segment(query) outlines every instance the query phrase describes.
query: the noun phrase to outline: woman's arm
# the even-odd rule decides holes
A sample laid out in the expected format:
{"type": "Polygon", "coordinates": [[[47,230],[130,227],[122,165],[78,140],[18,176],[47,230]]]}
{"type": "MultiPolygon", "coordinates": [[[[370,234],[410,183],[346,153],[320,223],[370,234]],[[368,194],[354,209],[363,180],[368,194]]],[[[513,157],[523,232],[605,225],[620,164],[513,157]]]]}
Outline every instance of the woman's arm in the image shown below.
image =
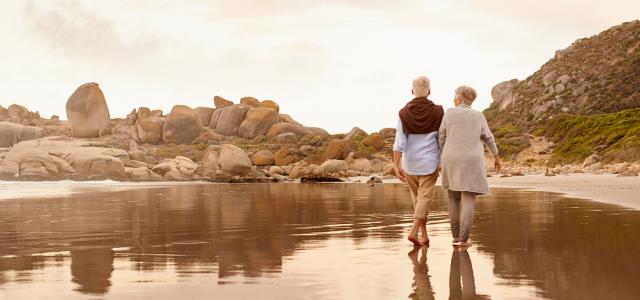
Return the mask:
{"type": "Polygon", "coordinates": [[[491,131],[489,127],[485,117],[481,114],[482,119],[481,138],[486,145],[488,146],[490,151],[494,157],[495,161],[495,166],[496,172],[500,172],[502,167],[500,158],[494,136],[491,131]]]}

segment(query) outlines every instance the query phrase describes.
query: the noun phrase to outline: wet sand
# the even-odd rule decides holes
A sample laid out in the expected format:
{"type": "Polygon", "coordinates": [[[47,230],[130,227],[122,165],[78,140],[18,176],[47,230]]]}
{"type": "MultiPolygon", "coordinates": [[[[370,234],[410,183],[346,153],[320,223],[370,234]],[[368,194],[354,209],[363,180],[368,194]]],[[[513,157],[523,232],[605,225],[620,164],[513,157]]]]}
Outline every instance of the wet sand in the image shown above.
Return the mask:
{"type": "Polygon", "coordinates": [[[392,184],[370,186],[363,184],[201,184],[193,185],[120,187],[114,182],[112,191],[107,188],[55,197],[1,200],[0,208],[0,299],[147,299],[205,298],[234,299],[404,299],[634,299],[640,292],[635,280],[640,263],[636,258],[640,250],[640,212],[602,203],[566,198],[550,193],[495,188],[494,195],[479,199],[471,240],[476,245],[461,253],[451,247],[444,194],[439,189],[438,200],[433,204],[428,226],[432,242],[429,248],[413,248],[405,238],[413,216],[407,186],[392,184]]]}
{"type": "MultiPolygon", "coordinates": [[[[556,176],[532,175],[505,177],[493,176],[488,178],[489,184],[492,188],[512,188],[560,193],[565,194],[569,197],[574,197],[619,205],[635,209],[640,209],[640,177],[619,177],[613,174],[570,174],[556,176]]],[[[366,182],[369,177],[354,177],[349,179],[350,182],[366,182]]],[[[387,177],[383,179],[383,183],[401,183],[394,177],[387,177]]],[[[440,178],[437,184],[440,185],[440,178]]]]}

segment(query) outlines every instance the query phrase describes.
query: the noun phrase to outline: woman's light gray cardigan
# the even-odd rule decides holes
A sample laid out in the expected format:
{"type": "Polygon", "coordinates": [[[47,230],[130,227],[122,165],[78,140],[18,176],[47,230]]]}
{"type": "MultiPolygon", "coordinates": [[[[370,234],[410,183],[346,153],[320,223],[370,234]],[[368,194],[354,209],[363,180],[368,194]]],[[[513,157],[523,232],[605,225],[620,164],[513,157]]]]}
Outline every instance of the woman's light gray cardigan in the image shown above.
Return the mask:
{"type": "Polygon", "coordinates": [[[441,153],[442,179],[442,186],[446,189],[457,191],[464,191],[485,194],[490,192],[485,169],[483,141],[488,147],[493,155],[498,153],[494,137],[490,130],[483,114],[462,103],[459,107],[448,109],[440,126],[438,139],[441,153]]]}

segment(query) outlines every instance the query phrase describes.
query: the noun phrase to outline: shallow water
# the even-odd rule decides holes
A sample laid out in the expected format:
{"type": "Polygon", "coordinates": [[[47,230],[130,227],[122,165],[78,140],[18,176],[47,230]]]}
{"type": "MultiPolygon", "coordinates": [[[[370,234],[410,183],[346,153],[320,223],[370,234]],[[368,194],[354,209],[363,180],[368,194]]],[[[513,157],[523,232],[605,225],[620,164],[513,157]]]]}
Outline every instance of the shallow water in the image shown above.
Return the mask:
{"type": "Polygon", "coordinates": [[[182,185],[170,187],[143,187],[123,189],[114,184],[114,188],[86,189],[69,195],[0,201],[0,299],[138,299],[143,298],[166,299],[459,299],[637,299],[640,294],[640,258],[640,212],[611,205],[561,197],[557,194],[496,189],[494,195],[477,200],[476,217],[471,238],[475,245],[466,251],[456,251],[451,247],[444,194],[439,190],[437,203],[433,203],[428,226],[432,240],[430,248],[414,249],[405,239],[413,215],[408,190],[404,185],[324,184],[182,185]]]}

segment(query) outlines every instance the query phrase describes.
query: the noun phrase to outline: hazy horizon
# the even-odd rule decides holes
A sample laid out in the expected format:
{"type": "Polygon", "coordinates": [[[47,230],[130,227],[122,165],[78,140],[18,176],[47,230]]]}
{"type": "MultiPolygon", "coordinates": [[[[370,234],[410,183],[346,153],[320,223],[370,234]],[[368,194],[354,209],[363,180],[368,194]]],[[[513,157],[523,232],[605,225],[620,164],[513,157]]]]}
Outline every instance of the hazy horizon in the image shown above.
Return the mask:
{"type": "Polygon", "coordinates": [[[556,50],[565,48],[577,39],[594,35],[612,26],[639,18],[640,2],[622,0],[602,1],[485,1],[481,4],[464,0],[446,2],[410,0],[401,2],[352,0],[308,1],[280,0],[222,0],[206,3],[199,1],[20,1],[0,4],[1,32],[5,42],[0,49],[0,105],[20,104],[47,117],[55,114],[66,120],[65,104],[72,91],[85,82],[98,82],[104,92],[113,118],[122,118],[135,107],[159,108],[167,113],[174,104],[213,107],[213,95],[219,95],[235,102],[245,95],[280,103],[281,110],[305,125],[322,127],[332,132],[345,132],[355,125],[369,131],[395,126],[397,110],[410,98],[411,80],[419,75],[427,75],[432,81],[432,101],[451,107],[453,90],[462,83],[474,87],[480,92],[474,108],[484,110],[491,102],[490,91],[494,84],[513,78],[524,79],[552,57],[556,50]]]}

